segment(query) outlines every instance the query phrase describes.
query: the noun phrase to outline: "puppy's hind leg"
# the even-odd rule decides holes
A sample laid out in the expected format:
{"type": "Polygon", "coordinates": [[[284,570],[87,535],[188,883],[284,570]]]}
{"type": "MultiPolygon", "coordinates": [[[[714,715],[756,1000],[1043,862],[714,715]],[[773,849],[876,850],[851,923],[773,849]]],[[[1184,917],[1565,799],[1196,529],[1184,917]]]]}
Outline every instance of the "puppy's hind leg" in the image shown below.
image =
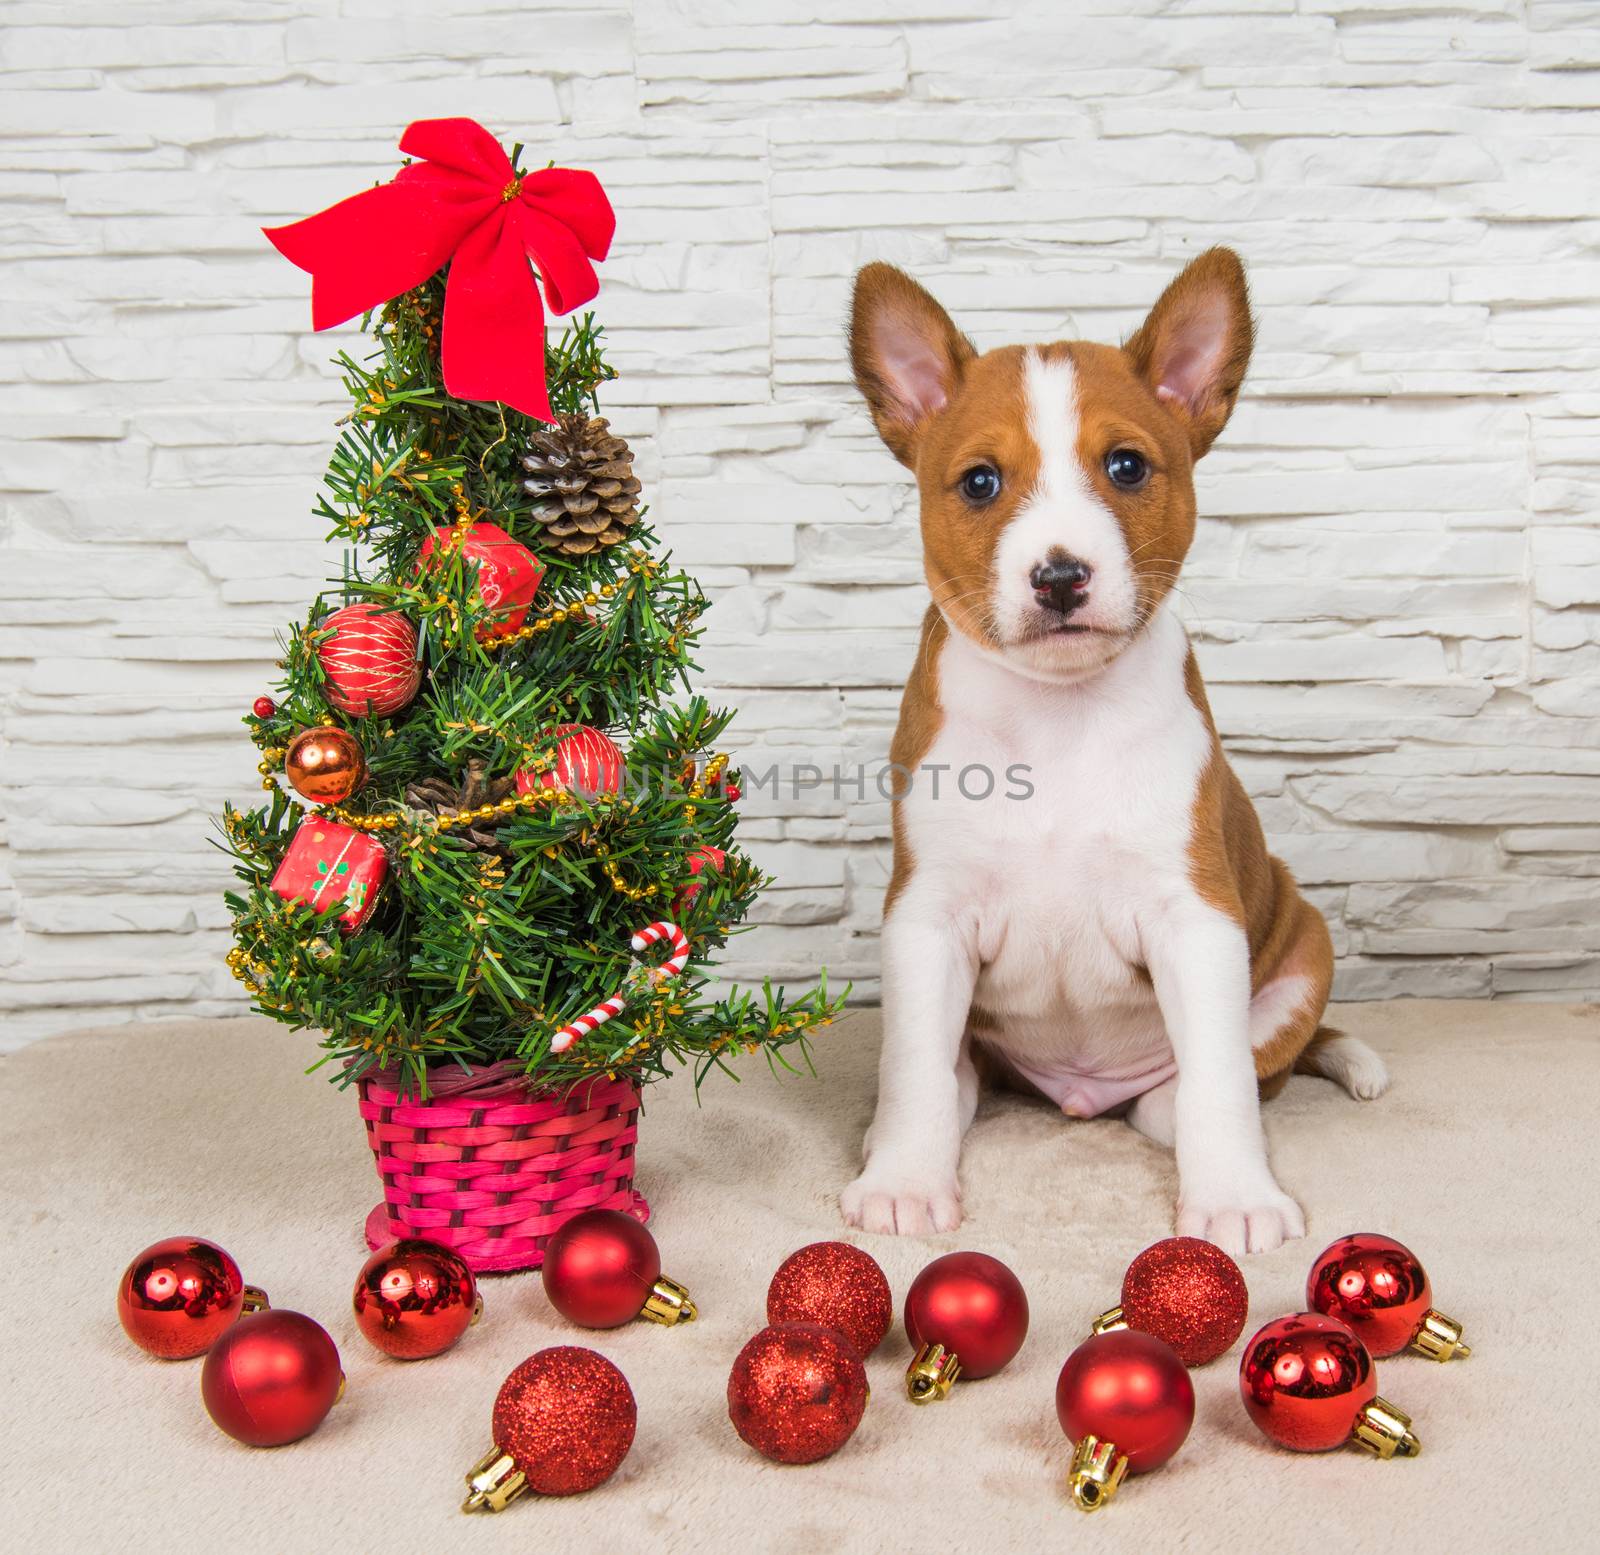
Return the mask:
{"type": "Polygon", "coordinates": [[[1322,1027],[1294,1063],[1296,1072],[1320,1076],[1340,1085],[1351,1097],[1360,1100],[1375,1100],[1389,1088],[1389,1076],[1383,1060],[1371,1047],[1359,1039],[1331,1028],[1322,1027]]]}

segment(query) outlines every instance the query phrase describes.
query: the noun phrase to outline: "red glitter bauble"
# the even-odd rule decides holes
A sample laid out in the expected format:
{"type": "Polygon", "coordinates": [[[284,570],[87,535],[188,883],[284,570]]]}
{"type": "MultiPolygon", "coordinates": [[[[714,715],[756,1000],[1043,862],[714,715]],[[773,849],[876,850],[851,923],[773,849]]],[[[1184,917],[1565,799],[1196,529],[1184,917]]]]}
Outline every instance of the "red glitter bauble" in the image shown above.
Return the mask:
{"type": "Polygon", "coordinates": [[[624,763],[622,753],[613,741],[601,731],[582,725],[565,723],[546,732],[556,740],[552,755],[554,764],[543,770],[517,772],[515,781],[518,793],[525,794],[538,789],[564,790],[591,801],[602,795],[616,793],[622,786],[624,763]]]}
{"type": "Polygon", "coordinates": [[[654,1237],[638,1220],[620,1211],[596,1209],[575,1216],[558,1229],[547,1243],[542,1270],[543,1284],[553,1306],[570,1321],[589,1328],[611,1328],[637,1318],[661,1273],[661,1258],[654,1237]]]}
{"type": "Polygon", "coordinates": [[[1029,1309],[1025,1292],[1013,1272],[996,1258],[976,1252],[954,1252],[934,1260],[917,1276],[906,1296],[903,1321],[914,1350],[933,1342],[956,1354],[963,1377],[973,1379],[989,1376],[1003,1368],[1019,1352],[1029,1327],[1029,1309]]]}
{"type": "Polygon", "coordinates": [[[587,1348],[563,1346],[542,1350],[518,1365],[504,1381],[493,1407],[492,1436],[497,1447],[512,1458],[534,1492],[560,1497],[589,1490],[609,1479],[630,1450],[636,1430],[637,1409],[633,1393],[622,1373],[606,1358],[587,1348]]]}
{"type": "Polygon", "coordinates": [[[1238,1265],[1215,1244],[1196,1238],[1175,1236],[1152,1245],[1134,1259],[1124,1276],[1121,1291],[1122,1315],[1131,1329],[1156,1336],[1172,1347],[1187,1367],[1207,1363],[1229,1350],[1244,1329],[1248,1308],[1248,1290],[1238,1265]]]}
{"type": "Polygon", "coordinates": [[[311,1319],[294,1311],[274,1310],[243,1317],[219,1339],[207,1355],[201,1378],[202,1399],[215,1424],[225,1433],[250,1446],[263,1447],[281,1445],[302,1438],[317,1428],[339,1397],[344,1381],[337,1349],[327,1332],[311,1319]]]}
{"type": "Polygon", "coordinates": [[[1340,1238],[1323,1251],[1313,1263],[1305,1293],[1309,1307],[1350,1327],[1373,1358],[1386,1357],[1405,1349],[1416,1336],[1432,1304],[1430,1281],[1421,1264],[1410,1250],[1392,1238],[1372,1233],[1358,1233],[1340,1238]]]}
{"type": "Polygon", "coordinates": [[[455,1250],[418,1238],[402,1238],[388,1244],[369,1256],[356,1281],[352,1299],[355,1318],[364,1336],[382,1352],[398,1359],[429,1358],[453,1347],[482,1310],[474,1276],[465,1260],[455,1250]]]}
{"type": "Polygon", "coordinates": [[[811,1322],[838,1330],[852,1342],[863,1359],[875,1350],[890,1328],[893,1312],[889,1283],[876,1261],[864,1251],[840,1241],[812,1243],[789,1256],[781,1265],[769,1285],[766,1310],[769,1323],[811,1322]]]}
{"type": "Polygon", "coordinates": [[[730,1372],[727,1391],[729,1417],[741,1439],[771,1460],[791,1464],[809,1463],[830,1455],[847,1441],[859,1423],[870,1395],[866,1372],[855,1346],[836,1329],[813,1323],[784,1322],[763,1328],[743,1347],[730,1372]]]}
{"type": "Polygon", "coordinates": [[[276,705],[272,698],[263,695],[255,699],[252,706],[253,715],[258,719],[265,720],[274,717],[276,713],[276,705]]]}
{"type": "Polygon", "coordinates": [[[125,1269],[118,1287],[118,1315],[125,1333],[143,1350],[162,1359],[187,1359],[206,1352],[240,1316],[247,1292],[237,1263],[223,1248],[203,1238],[181,1236],[165,1239],[143,1250],[125,1269]]]}
{"type": "Polygon", "coordinates": [[[1188,1435],[1195,1414],[1195,1390],[1182,1361],[1170,1345],[1152,1335],[1121,1329],[1093,1336],[1071,1353],[1058,1376],[1055,1405],[1063,1431],[1076,1443],[1089,1434],[1112,1444],[1128,1461],[1128,1473],[1142,1473],[1159,1467],[1177,1451],[1188,1435]]]}
{"type": "Polygon", "coordinates": [[[416,629],[407,617],[371,602],[361,602],[338,609],[318,624],[317,632],[329,634],[318,642],[316,653],[325,678],[324,693],[329,704],[340,713],[369,716],[388,716],[406,707],[416,695],[421,677],[416,629]]]}
{"type": "Polygon", "coordinates": [[[1262,1431],[1278,1444],[1300,1451],[1324,1451],[1349,1443],[1359,1416],[1377,1394],[1376,1372],[1370,1354],[1348,1326],[1332,1318],[1310,1312],[1280,1317],[1259,1330],[1247,1344],[1240,1368],[1240,1389],[1246,1411],[1262,1431]]]}

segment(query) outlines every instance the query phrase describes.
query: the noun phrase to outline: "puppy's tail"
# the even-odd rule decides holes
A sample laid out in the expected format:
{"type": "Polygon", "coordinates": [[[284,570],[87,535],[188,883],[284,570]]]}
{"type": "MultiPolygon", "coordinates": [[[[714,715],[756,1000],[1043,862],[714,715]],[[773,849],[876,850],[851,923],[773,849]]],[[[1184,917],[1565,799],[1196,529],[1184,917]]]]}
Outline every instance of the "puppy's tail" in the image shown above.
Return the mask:
{"type": "Polygon", "coordinates": [[[1354,1037],[1330,1027],[1319,1027],[1311,1041],[1299,1055],[1294,1066],[1295,1072],[1327,1078],[1345,1089],[1354,1099],[1371,1100],[1381,1096],[1389,1086],[1389,1075],[1381,1058],[1369,1045],[1354,1037]]]}

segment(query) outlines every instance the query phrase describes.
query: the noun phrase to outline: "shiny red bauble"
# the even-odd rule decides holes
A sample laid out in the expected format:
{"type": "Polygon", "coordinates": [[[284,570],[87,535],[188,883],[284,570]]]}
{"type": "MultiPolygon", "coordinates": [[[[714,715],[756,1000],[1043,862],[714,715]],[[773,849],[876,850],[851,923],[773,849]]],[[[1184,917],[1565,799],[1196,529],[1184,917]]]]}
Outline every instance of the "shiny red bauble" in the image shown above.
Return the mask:
{"type": "Polygon", "coordinates": [[[915,1350],[934,1343],[957,1355],[963,1378],[985,1378],[1001,1370],[1019,1352],[1029,1327],[1029,1307],[1022,1285],[1007,1266],[991,1256],[975,1252],[955,1252],[936,1259],[924,1268],[908,1290],[903,1313],[906,1332],[915,1350]]]}
{"type": "Polygon", "coordinates": [[[855,1345],[836,1329],[812,1323],[796,1322],[769,1325],[751,1338],[738,1355],[730,1373],[727,1390],[728,1414],[739,1436],[769,1460],[789,1464],[807,1464],[832,1454],[850,1438],[863,1415],[870,1394],[865,1369],[855,1345]]]}
{"type": "Polygon", "coordinates": [[[316,1430],[339,1397],[344,1383],[337,1347],[323,1328],[308,1317],[290,1310],[271,1310],[244,1317],[219,1338],[206,1357],[201,1376],[202,1399],[213,1420],[222,1431],[248,1446],[276,1447],[299,1439],[316,1430]]]}
{"type": "Polygon", "coordinates": [[[1402,1244],[1378,1233],[1357,1233],[1337,1239],[1316,1258],[1307,1281],[1306,1297],[1309,1307],[1350,1327],[1375,1359],[1403,1351],[1417,1338],[1431,1312],[1432,1296],[1429,1278],[1416,1256],[1402,1244]]]}
{"type": "MultiPolygon", "coordinates": [[[[722,849],[708,845],[699,848],[689,855],[684,864],[691,877],[697,877],[704,871],[720,873],[726,864],[726,853],[722,849]]],[[[673,896],[673,910],[681,911],[693,902],[700,894],[701,886],[697,880],[692,879],[673,896]]]]}
{"type": "Polygon", "coordinates": [[[360,716],[386,716],[405,708],[414,698],[421,681],[421,667],[417,657],[417,632],[407,617],[371,602],[359,602],[335,611],[318,624],[317,656],[325,677],[324,693],[330,705],[342,713],[360,716]]]}
{"type": "Polygon", "coordinates": [[[252,705],[252,712],[257,719],[266,720],[276,716],[276,705],[272,698],[263,695],[255,699],[252,705]]]}
{"type": "Polygon", "coordinates": [[[582,1347],[561,1346],[539,1351],[514,1369],[501,1386],[492,1411],[493,1448],[478,1465],[485,1483],[469,1475],[474,1492],[466,1508],[499,1507],[525,1488],[547,1496],[564,1496],[591,1490],[611,1477],[629,1452],[636,1432],[637,1408],[632,1390],[620,1370],[602,1355],[582,1347]],[[493,1483],[497,1477],[503,1487],[497,1494],[493,1483]],[[496,1465],[501,1454],[510,1462],[496,1465]],[[507,1473],[514,1481],[504,1486],[507,1473]]]}
{"type": "Polygon", "coordinates": [[[1185,1441],[1193,1422],[1196,1396],[1186,1368],[1171,1346],[1153,1336],[1128,1329],[1093,1335],[1070,1354],[1057,1379],[1056,1398],[1057,1417],[1066,1436],[1076,1443],[1088,1435],[1113,1444],[1127,1460],[1128,1473],[1144,1473],[1165,1463],[1185,1441]]]}
{"type": "Polygon", "coordinates": [[[604,733],[586,726],[566,723],[548,731],[556,739],[552,765],[541,771],[516,773],[517,792],[523,794],[540,788],[565,790],[587,800],[618,792],[622,785],[624,766],[622,752],[604,733]]]}
{"type": "Polygon", "coordinates": [[[1261,1430],[1278,1444],[1300,1451],[1325,1451],[1348,1444],[1362,1411],[1377,1395],[1376,1372],[1369,1352],[1347,1325],[1316,1312],[1284,1315],[1261,1328],[1247,1344],[1240,1368],[1240,1390],[1246,1411],[1261,1430]]]}
{"type": "Polygon", "coordinates": [[[452,1249],[418,1238],[401,1238],[377,1250],[366,1261],[355,1284],[352,1301],[356,1323],[368,1340],[383,1353],[401,1360],[432,1357],[452,1347],[477,1318],[482,1306],[472,1271],[464,1259],[452,1249]]]}
{"type": "Polygon", "coordinates": [[[1128,1328],[1153,1335],[1169,1344],[1186,1366],[1204,1364],[1226,1352],[1243,1332],[1248,1310],[1248,1291],[1238,1264],[1213,1243],[1193,1237],[1172,1237],[1156,1243],[1137,1256],[1126,1271],[1121,1288],[1121,1311],[1128,1328]]]}
{"type": "Polygon", "coordinates": [[[245,1285],[236,1261],[219,1245],[199,1237],[180,1236],[162,1240],[143,1250],[128,1266],[120,1279],[117,1301],[119,1321],[130,1338],[145,1352],[163,1359],[185,1359],[207,1352],[221,1335],[238,1320],[247,1303],[264,1304],[262,1294],[245,1285]]]}
{"type": "Polygon", "coordinates": [[[618,1210],[590,1210],[570,1218],[548,1241],[541,1272],[545,1290],[553,1306],[569,1320],[587,1328],[614,1328],[639,1316],[661,1276],[661,1259],[654,1237],[638,1220],[618,1210]]]}
{"type": "Polygon", "coordinates": [[[864,1359],[876,1349],[888,1331],[893,1317],[892,1293],[882,1269],[869,1254],[846,1243],[831,1241],[811,1244],[790,1255],[778,1269],[768,1288],[766,1310],[769,1323],[809,1322],[843,1332],[864,1359]]]}

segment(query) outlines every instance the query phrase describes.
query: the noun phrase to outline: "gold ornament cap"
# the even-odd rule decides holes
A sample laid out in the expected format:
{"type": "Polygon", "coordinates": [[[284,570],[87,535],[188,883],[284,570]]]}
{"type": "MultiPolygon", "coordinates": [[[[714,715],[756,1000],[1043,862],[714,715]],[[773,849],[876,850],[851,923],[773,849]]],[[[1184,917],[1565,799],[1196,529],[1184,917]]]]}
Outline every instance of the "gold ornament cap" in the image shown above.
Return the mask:
{"type": "Polygon", "coordinates": [[[266,1292],[258,1286],[244,1285],[242,1295],[241,1316],[270,1310],[270,1301],[266,1292]]]}
{"type": "Polygon", "coordinates": [[[1119,1305],[1104,1312],[1094,1320],[1091,1326],[1093,1334],[1098,1335],[1110,1332],[1125,1330],[1129,1327],[1124,1314],[1124,1309],[1119,1305]]]}
{"type": "Polygon", "coordinates": [[[1375,1398],[1363,1408],[1353,1429],[1352,1438],[1355,1443],[1382,1459],[1417,1456],[1421,1449],[1420,1440],[1411,1429],[1411,1417],[1398,1409],[1380,1396],[1375,1398]]]}
{"type": "Polygon", "coordinates": [[[1468,1358],[1471,1354],[1471,1347],[1462,1340],[1462,1324],[1431,1308],[1424,1316],[1419,1330],[1410,1343],[1410,1348],[1432,1360],[1442,1362],[1455,1358],[1468,1358]]]}
{"type": "Polygon", "coordinates": [[[514,1460],[497,1446],[491,1446],[465,1477],[470,1492],[460,1510],[469,1513],[481,1511],[499,1512],[529,1489],[526,1477],[515,1465],[514,1460]]]}
{"type": "Polygon", "coordinates": [[[1083,1512],[1094,1512],[1113,1499],[1128,1469],[1128,1458],[1111,1443],[1088,1433],[1076,1444],[1068,1471],[1068,1488],[1074,1505],[1083,1512]]]}
{"type": "Polygon", "coordinates": [[[906,1372],[906,1390],[908,1399],[914,1404],[922,1405],[947,1398],[953,1384],[962,1373],[958,1355],[939,1344],[930,1341],[919,1349],[906,1372]]]}
{"type": "Polygon", "coordinates": [[[685,1287],[666,1277],[657,1280],[639,1315],[664,1326],[673,1326],[682,1322],[693,1321],[697,1316],[697,1308],[685,1287]]]}

